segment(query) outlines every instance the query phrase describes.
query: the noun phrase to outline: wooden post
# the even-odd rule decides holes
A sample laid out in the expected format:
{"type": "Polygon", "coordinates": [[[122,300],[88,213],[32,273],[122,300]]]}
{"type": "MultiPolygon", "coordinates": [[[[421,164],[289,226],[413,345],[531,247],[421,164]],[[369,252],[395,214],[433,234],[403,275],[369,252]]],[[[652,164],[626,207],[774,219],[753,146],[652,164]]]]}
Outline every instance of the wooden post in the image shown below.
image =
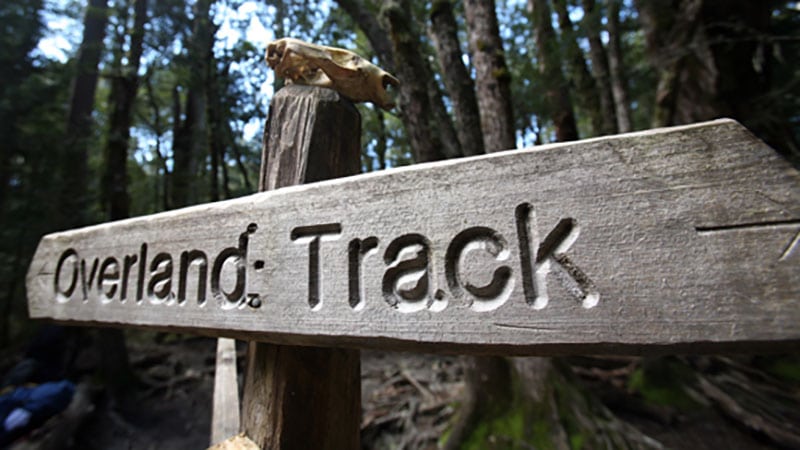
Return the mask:
{"type": "Polygon", "coordinates": [[[228,338],[218,338],[217,343],[216,368],[214,382],[212,413],[211,444],[217,444],[228,438],[237,434],[240,427],[240,408],[237,373],[236,340],[228,338]]]}
{"type": "MultiPolygon", "coordinates": [[[[359,447],[360,411],[360,352],[356,350],[314,348],[249,342],[243,401],[241,431],[262,449],[355,449],[359,447]]],[[[356,174],[360,169],[360,116],[354,105],[333,90],[291,84],[279,91],[273,98],[265,131],[259,187],[259,191],[356,174]]]]}

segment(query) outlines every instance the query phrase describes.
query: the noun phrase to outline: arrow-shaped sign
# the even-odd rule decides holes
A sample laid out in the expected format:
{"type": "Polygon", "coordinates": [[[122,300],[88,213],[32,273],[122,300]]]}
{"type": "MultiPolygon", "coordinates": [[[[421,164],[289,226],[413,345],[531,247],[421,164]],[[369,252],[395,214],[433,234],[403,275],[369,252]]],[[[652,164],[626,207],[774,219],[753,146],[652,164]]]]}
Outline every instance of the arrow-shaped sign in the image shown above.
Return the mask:
{"type": "Polygon", "coordinates": [[[735,121],[722,121],[629,134],[422,165],[283,189],[236,199],[44,236],[27,275],[30,317],[88,324],[113,324],[178,330],[283,343],[521,354],[564,352],[638,352],[660,347],[670,350],[752,349],[754,345],[795,345],[800,339],[800,174],[735,121]]]}

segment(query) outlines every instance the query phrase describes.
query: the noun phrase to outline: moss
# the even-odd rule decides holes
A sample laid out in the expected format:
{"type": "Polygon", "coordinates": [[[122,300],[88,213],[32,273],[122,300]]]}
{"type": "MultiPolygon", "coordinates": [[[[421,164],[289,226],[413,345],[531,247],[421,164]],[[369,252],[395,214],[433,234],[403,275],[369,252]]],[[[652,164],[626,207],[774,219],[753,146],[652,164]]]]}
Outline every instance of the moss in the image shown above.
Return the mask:
{"type": "Polygon", "coordinates": [[[475,450],[484,449],[488,447],[505,448],[511,449],[524,448],[523,443],[526,441],[525,436],[525,419],[526,415],[523,407],[517,405],[505,413],[489,421],[480,423],[472,433],[462,447],[464,449],[475,450]]]}
{"type": "Polygon", "coordinates": [[[640,394],[646,401],[654,404],[674,407],[683,411],[688,411],[701,406],[687,394],[685,388],[692,385],[696,382],[693,370],[681,361],[675,358],[660,358],[655,360],[646,362],[631,375],[628,385],[629,389],[640,394]]]}
{"type": "Polygon", "coordinates": [[[570,448],[573,450],[579,450],[583,448],[585,440],[586,440],[584,436],[581,434],[574,434],[570,435],[570,448]]]}
{"type": "Polygon", "coordinates": [[[759,357],[755,363],[768,373],[785,381],[796,383],[800,383],[800,355],[784,355],[780,356],[759,357]]]}
{"type": "Polygon", "coordinates": [[[493,70],[492,73],[493,78],[494,78],[498,80],[510,80],[511,76],[509,72],[506,67],[502,67],[493,70]]]}

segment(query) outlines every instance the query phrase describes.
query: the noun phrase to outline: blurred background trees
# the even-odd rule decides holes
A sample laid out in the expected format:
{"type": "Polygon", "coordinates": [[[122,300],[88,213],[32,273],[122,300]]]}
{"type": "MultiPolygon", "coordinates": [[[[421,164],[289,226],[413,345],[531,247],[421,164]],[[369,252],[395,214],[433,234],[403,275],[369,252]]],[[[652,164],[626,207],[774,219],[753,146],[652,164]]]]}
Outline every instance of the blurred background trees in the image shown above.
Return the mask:
{"type": "MultiPolygon", "coordinates": [[[[737,119],[797,165],[800,161],[800,8],[793,0],[535,0],[495,1],[336,0],[332,2],[253,0],[3,0],[0,9],[0,347],[13,346],[32,330],[25,318],[24,275],[36,244],[43,233],[252,193],[258,167],[261,135],[270,97],[280,85],[262,62],[266,42],[284,35],[355,50],[396,75],[403,83],[397,92],[398,108],[388,113],[370,105],[359,105],[363,120],[363,171],[371,171],[415,163],[725,117],[737,119]]],[[[505,378],[512,367],[535,366],[555,386],[564,386],[570,376],[559,362],[475,360],[466,366],[505,378]]],[[[557,392],[535,394],[554,403],[557,392]]],[[[486,393],[504,398],[513,403],[509,393],[486,393]]]]}

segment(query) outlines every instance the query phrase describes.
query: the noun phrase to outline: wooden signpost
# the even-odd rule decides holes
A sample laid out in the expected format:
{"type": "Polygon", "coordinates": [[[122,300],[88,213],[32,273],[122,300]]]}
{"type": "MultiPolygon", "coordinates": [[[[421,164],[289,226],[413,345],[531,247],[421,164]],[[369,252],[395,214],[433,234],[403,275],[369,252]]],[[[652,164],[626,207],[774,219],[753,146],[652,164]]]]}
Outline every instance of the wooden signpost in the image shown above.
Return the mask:
{"type": "Polygon", "coordinates": [[[282,343],[490,353],[533,354],[560,352],[631,351],[659,346],[712,350],[744,343],[800,340],[800,175],[735,121],[717,122],[506,152],[286,188],[236,199],[45,236],[38,247],[27,277],[30,316],[67,322],[153,327],[282,343]]]}
{"type": "MultiPolygon", "coordinates": [[[[30,315],[66,323],[147,327],[291,345],[521,355],[584,353],[704,352],[790,348],[800,341],[800,174],[734,120],[718,121],[473,157],[278,189],[241,198],[44,236],[26,275],[30,315]]],[[[252,396],[291,399],[292,389],[262,376],[293,347],[252,345],[242,427],[250,437],[260,426],[284,427],[267,416],[299,421],[304,412],[302,404],[280,414],[254,405],[252,396]]],[[[318,135],[299,144],[291,140],[307,132],[272,107],[272,119],[288,122],[271,158],[285,158],[283,169],[262,167],[262,187],[271,188],[324,178],[312,174],[324,165],[336,166],[338,156],[298,165],[288,149],[294,145],[325,146],[318,135]]],[[[356,358],[337,373],[357,384],[357,354],[309,349],[305,356],[280,363],[299,373],[304,359],[315,365],[356,358]]],[[[277,440],[264,435],[255,440],[264,448],[287,446],[306,437],[298,427],[277,440]]],[[[325,379],[320,372],[301,379],[325,379]]]]}

